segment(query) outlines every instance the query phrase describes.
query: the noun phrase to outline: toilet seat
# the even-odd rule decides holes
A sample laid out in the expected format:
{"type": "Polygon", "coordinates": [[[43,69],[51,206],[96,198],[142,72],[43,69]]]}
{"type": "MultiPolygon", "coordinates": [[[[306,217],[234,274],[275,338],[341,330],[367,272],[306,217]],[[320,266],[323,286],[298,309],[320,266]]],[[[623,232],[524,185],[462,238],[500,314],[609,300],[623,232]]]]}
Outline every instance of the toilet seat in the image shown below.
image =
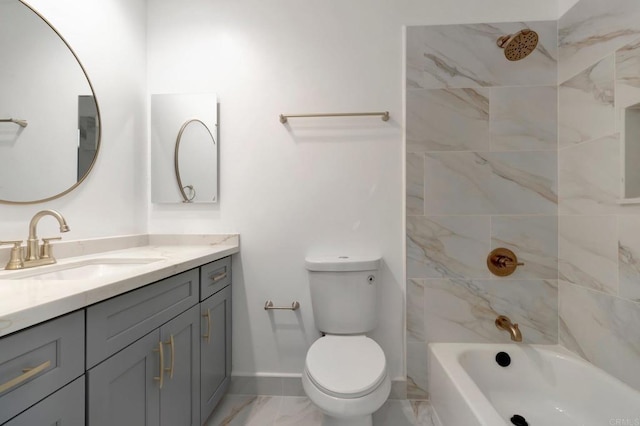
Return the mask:
{"type": "Polygon", "coordinates": [[[306,359],[305,372],[313,384],[328,395],[340,398],[358,398],[368,394],[375,390],[386,377],[386,359],[383,351],[375,341],[363,335],[357,336],[326,336],[317,340],[309,349],[306,359]]]}

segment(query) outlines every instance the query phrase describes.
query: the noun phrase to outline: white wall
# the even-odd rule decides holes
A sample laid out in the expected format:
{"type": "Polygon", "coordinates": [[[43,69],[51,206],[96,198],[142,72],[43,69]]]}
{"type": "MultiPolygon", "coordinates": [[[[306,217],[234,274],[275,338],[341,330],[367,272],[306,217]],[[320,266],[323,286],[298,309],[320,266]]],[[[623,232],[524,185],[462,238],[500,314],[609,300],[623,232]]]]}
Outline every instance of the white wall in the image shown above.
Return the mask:
{"type": "MultiPolygon", "coordinates": [[[[72,232],[64,235],[64,239],[75,239],[93,236],[118,235],[145,231],[145,204],[143,196],[146,185],[146,167],[140,158],[144,158],[146,138],[145,95],[146,91],[145,24],[145,0],[115,0],[92,2],[80,0],[33,0],[28,3],[42,13],[61,33],[75,50],[91,78],[101,110],[103,131],[102,146],[97,163],[88,179],[74,191],[60,199],[37,205],[17,206],[0,204],[0,236],[4,239],[26,239],[28,232],[28,223],[31,216],[42,208],[54,208],[60,210],[68,220],[72,232]]],[[[55,220],[45,219],[41,223],[39,235],[44,236],[59,234],[55,220]]],[[[42,179],[47,179],[35,169],[34,174],[42,179]]]]}
{"type": "Polygon", "coordinates": [[[305,255],[368,252],[384,256],[381,280],[380,326],[373,336],[384,346],[393,378],[404,376],[404,334],[403,193],[403,25],[557,19],[557,0],[524,3],[507,0],[424,1],[352,0],[269,1],[257,0],[149,0],[148,43],[148,87],[150,93],[193,92],[216,92],[220,100],[221,202],[216,206],[149,206],[149,230],[153,232],[240,232],[242,245],[241,254],[234,264],[233,365],[235,374],[300,374],[308,346],[317,336],[313,325],[304,259],[305,255]],[[388,124],[374,118],[293,120],[287,128],[277,120],[280,113],[364,111],[390,110],[392,119],[388,124]],[[267,298],[281,305],[298,299],[303,307],[299,315],[288,312],[266,314],[262,307],[267,298]]]}
{"type": "Polygon", "coordinates": [[[558,17],[560,17],[563,15],[576,4],[580,0],[558,0],[558,17]]]}

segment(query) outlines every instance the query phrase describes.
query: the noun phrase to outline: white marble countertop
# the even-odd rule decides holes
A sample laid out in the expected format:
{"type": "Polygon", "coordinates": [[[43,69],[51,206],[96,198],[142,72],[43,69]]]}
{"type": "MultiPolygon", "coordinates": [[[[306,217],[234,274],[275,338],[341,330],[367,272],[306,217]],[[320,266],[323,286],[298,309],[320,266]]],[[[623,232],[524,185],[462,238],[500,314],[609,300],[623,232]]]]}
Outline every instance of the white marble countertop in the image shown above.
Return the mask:
{"type": "MultiPolygon", "coordinates": [[[[161,259],[150,263],[137,265],[112,274],[88,280],[42,280],[26,278],[20,279],[9,279],[10,275],[17,272],[0,270],[0,337],[39,323],[82,308],[168,277],[239,252],[240,248],[239,235],[136,235],[88,240],[70,241],[57,244],[54,250],[58,261],[56,265],[33,268],[27,271],[43,270],[74,262],[92,259],[137,259],[144,258],[161,259]]],[[[0,256],[0,262],[8,254],[4,251],[0,256]]]]}

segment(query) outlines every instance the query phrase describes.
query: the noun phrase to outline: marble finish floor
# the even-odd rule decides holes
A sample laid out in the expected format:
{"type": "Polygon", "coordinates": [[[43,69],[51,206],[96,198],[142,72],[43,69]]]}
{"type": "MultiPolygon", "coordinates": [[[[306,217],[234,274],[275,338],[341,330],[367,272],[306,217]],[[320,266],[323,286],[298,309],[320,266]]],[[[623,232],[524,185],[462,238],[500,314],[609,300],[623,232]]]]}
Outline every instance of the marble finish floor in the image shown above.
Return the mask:
{"type": "MultiPolygon", "coordinates": [[[[305,397],[258,396],[252,395],[226,395],[208,420],[205,426],[321,426],[323,414],[305,397]]],[[[428,401],[389,400],[373,415],[373,426],[441,426],[438,421],[428,401]]]]}

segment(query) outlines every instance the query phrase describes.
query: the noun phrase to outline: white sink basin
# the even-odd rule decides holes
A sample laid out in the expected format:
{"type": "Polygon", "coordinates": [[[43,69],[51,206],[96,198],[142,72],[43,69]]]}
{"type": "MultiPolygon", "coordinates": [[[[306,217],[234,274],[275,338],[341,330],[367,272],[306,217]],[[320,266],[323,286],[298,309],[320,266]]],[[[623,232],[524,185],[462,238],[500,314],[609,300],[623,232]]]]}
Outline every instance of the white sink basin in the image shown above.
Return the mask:
{"type": "Polygon", "coordinates": [[[164,260],[163,258],[97,258],[62,264],[58,264],[47,266],[33,268],[0,275],[0,279],[25,279],[48,280],[87,280],[99,278],[111,275],[124,273],[149,264],[164,260]]]}

